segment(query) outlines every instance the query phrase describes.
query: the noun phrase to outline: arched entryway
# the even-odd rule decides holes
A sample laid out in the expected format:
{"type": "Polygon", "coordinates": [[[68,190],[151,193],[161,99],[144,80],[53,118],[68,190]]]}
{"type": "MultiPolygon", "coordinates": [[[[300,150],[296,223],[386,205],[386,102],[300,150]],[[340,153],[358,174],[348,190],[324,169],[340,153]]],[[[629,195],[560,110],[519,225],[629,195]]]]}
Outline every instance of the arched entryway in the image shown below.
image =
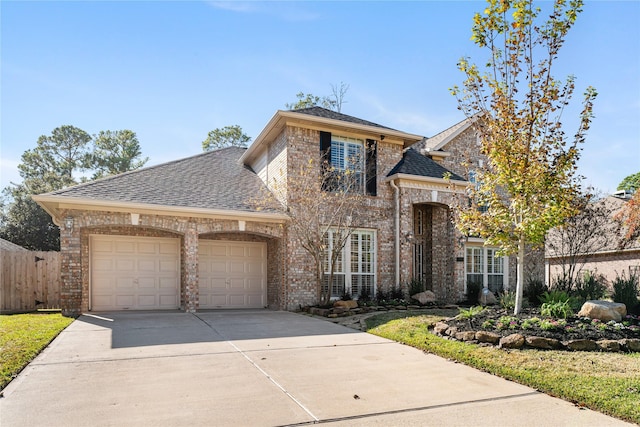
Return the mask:
{"type": "Polygon", "coordinates": [[[449,297],[453,287],[454,275],[454,257],[455,249],[453,239],[453,225],[451,221],[450,210],[448,206],[442,204],[426,203],[424,204],[414,204],[413,209],[413,230],[411,238],[413,249],[413,280],[422,283],[423,289],[433,291],[439,299],[445,300],[449,297]]]}

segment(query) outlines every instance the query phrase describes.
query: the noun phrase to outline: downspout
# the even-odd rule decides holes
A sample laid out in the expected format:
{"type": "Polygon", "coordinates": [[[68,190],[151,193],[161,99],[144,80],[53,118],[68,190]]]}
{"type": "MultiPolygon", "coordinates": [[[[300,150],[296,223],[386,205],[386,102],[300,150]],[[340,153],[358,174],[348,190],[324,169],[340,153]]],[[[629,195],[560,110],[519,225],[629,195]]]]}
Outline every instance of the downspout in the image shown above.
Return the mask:
{"type": "Polygon", "coordinates": [[[400,287],[400,192],[399,187],[395,184],[395,180],[389,181],[391,186],[394,190],[395,210],[395,283],[396,287],[400,287]]]}

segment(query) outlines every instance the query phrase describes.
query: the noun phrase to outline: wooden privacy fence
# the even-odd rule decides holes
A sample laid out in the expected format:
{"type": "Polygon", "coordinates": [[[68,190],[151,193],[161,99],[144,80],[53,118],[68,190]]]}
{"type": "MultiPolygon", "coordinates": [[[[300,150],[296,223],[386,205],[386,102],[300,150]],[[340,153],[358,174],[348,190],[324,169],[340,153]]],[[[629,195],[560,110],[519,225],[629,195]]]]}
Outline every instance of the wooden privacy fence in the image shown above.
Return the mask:
{"type": "Polygon", "coordinates": [[[17,251],[9,251],[1,250],[0,255],[0,311],[4,313],[32,311],[36,309],[60,309],[61,271],[61,257],[59,252],[17,251]]]}

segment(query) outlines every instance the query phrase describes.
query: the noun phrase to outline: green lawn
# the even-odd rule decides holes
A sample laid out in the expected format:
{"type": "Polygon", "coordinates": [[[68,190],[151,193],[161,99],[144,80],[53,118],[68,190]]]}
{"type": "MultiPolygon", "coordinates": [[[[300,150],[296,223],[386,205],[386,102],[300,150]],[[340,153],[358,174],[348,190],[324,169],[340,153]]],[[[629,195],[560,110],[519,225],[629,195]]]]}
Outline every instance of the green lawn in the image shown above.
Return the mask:
{"type": "Polygon", "coordinates": [[[429,332],[428,328],[444,317],[437,315],[413,315],[409,313],[387,313],[367,319],[368,332],[373,334],[404,343],[427,352],[447,358],[534,388],[543,392],[618,418],[640,424],[640,353],[625,354],[619,353],[548,351],[536,350],[503,350],[491,347],[480,347],[476,345],[444,339],[429,332]]]}
{"type": "Polygon", "coordinates": [[[64,317],[58,313],[52,314],[34,313],[30,314],[0,315],[0,391],[66,327],[74,320],[64,317]]]}

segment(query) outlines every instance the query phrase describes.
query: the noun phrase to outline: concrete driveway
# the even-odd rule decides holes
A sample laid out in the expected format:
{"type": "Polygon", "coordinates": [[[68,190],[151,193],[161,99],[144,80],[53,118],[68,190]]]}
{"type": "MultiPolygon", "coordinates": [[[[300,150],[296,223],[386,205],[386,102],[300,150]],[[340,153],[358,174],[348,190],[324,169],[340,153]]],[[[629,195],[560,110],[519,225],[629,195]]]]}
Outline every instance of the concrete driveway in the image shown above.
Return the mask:
{"type": "Polygon", "coordinates": [[[5,389],[0,405],[0,426],[276,426],[321,423],[349,426],[449,426],[458,425],[491,426],[630,425],[592,411],[579,409],[567,402],[544,395],[531,389],[384,339],[295,313],[266,311],[216,311],[191,314],[176,312],[117,312],[82,316],[71,325],[5,389]]]}

